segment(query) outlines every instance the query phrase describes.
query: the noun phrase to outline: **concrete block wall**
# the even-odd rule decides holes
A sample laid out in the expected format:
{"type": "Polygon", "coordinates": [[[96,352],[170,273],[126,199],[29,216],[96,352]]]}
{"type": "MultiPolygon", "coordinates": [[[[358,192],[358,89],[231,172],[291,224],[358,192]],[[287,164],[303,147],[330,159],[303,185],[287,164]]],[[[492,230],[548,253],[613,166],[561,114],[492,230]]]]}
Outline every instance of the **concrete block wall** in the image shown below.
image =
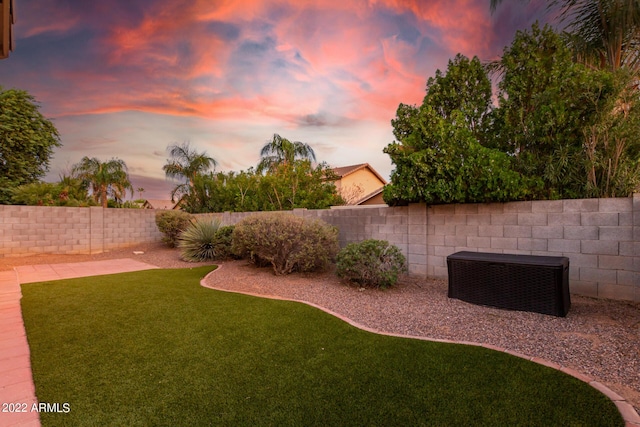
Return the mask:
{"type": "Polygon", "coordinates": [[[640,194],[632,198],[592,199],[428,206],[420,205],[413,207],[413,212],[424,211],[427,227],[426,245],[427,257],[426,275],[434,277],[447,278],[446,256],[461,250],[501,253],[556,256],[567,256],[570,260],[570,286],[572,292],[589,296],[640,301],[639,237],[640,219],[640,194]]]}
{"type": "Polygon", "coordinates": [[[155,224],[155,212],[151,210],[127,209],[104,209],[100,207],[82,208],[60,207],[18,206],[0,205],[0,257],[23,256],[48,253],[61,254],[99,253],[112,249],[131,246],[139,243],[161,241],[161,235],[155,224]]]}
{"type": "MultiPolygon", "coordinates": [[[[374,207],[340,207],[323,210],[294,209],[293,211],[284,211],[279,213],[291,214],[303,217],[320,219],[338,228],[339,232],[339,241],[341,248],[352,242],[357,242],[367,239],[377,239],[386,240],[396,245],[406,254],[409,250],[408,207],[397,207],[393,208],[373,206],[374,207]]],[[[217,214],[223,225],[234,225],[247,216],[273,213],[275,212],[226,212],[222,214],[217,214]]]]}
{"type": "Polygon", "coordinates": [[[0,235],[2,242],[0,249],[0,257],[9,256],[19,256],[32,254],[53,253],[71,254],[76,253],[89,253],[91,246],[91,235],[87,232],[90,228],[91,218],[89,209],[84,209],[57,207],[11,206],[0,205],[0,235]]]}
{"type": "MultiPolygon", "coordinates": [[[[565,256],[570,259],[570,286],[573,293],[596,297],[640,301],[640,193],[630,198],[592,199],[475,204],[437,205],[412,204],[407,207],[349,207],[326,210],[295,210],[294,214],[321,219],[339,228],[340,246],[370,238],[387,240],[400,248],[407,258],[410,274],[440,278],[448,276],[446,260],[447,256],[459,250],[532,255],[565,256]]],[[[234,224],[240,215],[235,213],[228,216],[234,224]]]]}
{"type": "MultiPolygon", "coordinates": [[[[387,240],[399,247],[408,259],[410,273],[415,275],[447,278],[446,257],[460,250],[535,255],[565,256],[570,259],[570,286],[572,292],[591,296],[640,301],[640,193],[628,198],[563,200],[480,204],[436,205],[413,204],[406,207],[342,207],[324,210],[297,209],[287,213],[299,216],[321,219],[337,227],[341,246],[370,238],[387,240]]],[[[161,241],[161,235],[155,224],[155,211],[151,210],[17,206],[0,205],[0,257],[48,253],[96,253],[144,242],[161,241]]],[[[232,213],[207,214],[219,219],[226,225],[235,224],[243,218],[257,213],[232,213]]]]}
{"type": "Polygon", "coordinates": [[[160,241],[162,236],[155,223],[155,217],[156,211],[149,209],[113,209],[89,208],[92,210],[98,210],[103,212],[103,234],[104,238],[103,247],[104,251],[128,246],[142,242],[151,242],[160,241]]]}
{"type": "Polygon", "coordinates": [[[400,248],[405,255],[409,250],[409,236],[408,207],[379,207],[344,208],[337,208],[325,210],[300,210],[305,217],[318,218],[338,228],[340,246],[343,247],[350,243],[370,239],[386,240],[400,248]]]}

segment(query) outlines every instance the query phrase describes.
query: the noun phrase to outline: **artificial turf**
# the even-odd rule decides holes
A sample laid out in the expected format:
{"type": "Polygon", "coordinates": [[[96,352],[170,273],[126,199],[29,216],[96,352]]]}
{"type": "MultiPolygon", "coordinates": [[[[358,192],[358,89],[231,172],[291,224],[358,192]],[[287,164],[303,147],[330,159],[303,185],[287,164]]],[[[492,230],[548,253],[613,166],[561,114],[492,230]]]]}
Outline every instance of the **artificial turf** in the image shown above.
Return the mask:
{"type": "Polygon", "coordinates": [[[214,267],[173,270],[155,270],[22,285],[22,308],[30,348],[36,392],[39,402],[69,404],[69,412],[40,413],[43,426],[266,426],[448,426],[453,425],[528,426],[621,426],[625,425],[613,402],[587,384],[554,370],[510,355],[478,347],[437,343],[377,335],[360,330],[322,311],[300,303],[278,301],[210,290],[200,286],[198,281],[214,267]]]}

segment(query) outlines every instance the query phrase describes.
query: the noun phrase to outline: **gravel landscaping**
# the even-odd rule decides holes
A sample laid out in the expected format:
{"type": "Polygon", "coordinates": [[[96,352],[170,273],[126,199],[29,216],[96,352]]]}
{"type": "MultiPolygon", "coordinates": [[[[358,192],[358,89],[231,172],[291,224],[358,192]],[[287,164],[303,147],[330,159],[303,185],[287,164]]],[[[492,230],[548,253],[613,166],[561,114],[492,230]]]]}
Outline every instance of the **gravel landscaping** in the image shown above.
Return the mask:
{"type": "MultiPolygon", "coordinates": [[[[271,269],[258,269],[244,261],[220,262],[221,267],[207,278],[207,286],[223,289],[310,302],[346,317],[363,326],[386,332],[414,336],[489,344],[505,348],[528,356],[537,357],[577,370],[604,384],[623,397],[640,410],[640,303],[596,299],[572,295],[572,305],[566,319],[534,313],[503,310],[474,305],[447,297],[446,281],[404,277],[396,287],[384,291],[360,288],[346,284],[330,273],[282,276],[273,276],[271,269]]],[[[179,259],[177,250],[167,248],[160,244],[149,244],[93,255],[43,255],[0,259],[0,270],[7,270],[19,265],[130,258],[164,268],[181,268],[202,265],[207,263],[187,263],[179,259]],[[141,251],[145,253],[136,255],[132,251],[141,251]]]]}

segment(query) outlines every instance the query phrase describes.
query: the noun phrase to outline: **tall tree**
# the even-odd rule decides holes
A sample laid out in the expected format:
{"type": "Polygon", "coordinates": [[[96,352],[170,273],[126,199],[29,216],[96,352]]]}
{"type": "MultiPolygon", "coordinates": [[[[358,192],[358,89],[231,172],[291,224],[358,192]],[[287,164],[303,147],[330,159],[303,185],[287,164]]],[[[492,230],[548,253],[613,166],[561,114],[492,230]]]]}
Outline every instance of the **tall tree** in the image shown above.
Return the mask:
{"type": "Polygon", "coordinates": [[[52,122],[46,119],[39,111],[39,107],[34,98],[25,91],[12,89],[4,91],[0,88],[0,203],[8,203],[11,198],[11,189],[26,184],[35,182],[47,172],[54,148],[61,146],[59,134],[52,122]]]}
{"type": "Polygon", "coordinates": [[[91,158],[84,156],[81,161],[72,167],[72,173],[73,177],[78,178],[90,186],[94,198],[103,208],[107,208],[109,195],[117,202],[121,202],[124,197],[127,189],[133,194],[133,187],[129,179],[126,163],[122,160],[116,158],[103,162],[96,158],[91,158]]]}
{"type": "Polygon", "coordinates": [[[287,139],[282,137],[278,134],[274,134],[272,140],[266,143],[262,148],[260,154],[261,160],[257,167],[257,171],[260,172],[267,170],[272,171],[280,165],[293,164],[295,160],[308,160],[314,162],[316,161],[315,152],[308,144],[296,141],[292,142],[287,139]]]}
{"type": "Polygon", "coordinates": [[[586,185],[584,166],[584,129],[597,123],[615,94],[613,74],[604,70],[593,70],[573,61],[572,55],[561,36],[547,24],[542,30],[536,22],[529,31],[518,31],[511,45],[505,48],[500,63],[504,75],[498,86],[499,107],[493,111],[493,135],[490,145],[513,156],[518,171],[528,176],[542,177],[544,181],[544,194],[537,196],[544,198],[574,198],[585,197],[586,185]]]}
{"type": "MultiPolygon", "coordinates": [[[[549,2],[549,8],[559,9],[560,23],[566,23],[570,42],[579,59],[583,62],[601,68],[608,68],[611,72],[623,67],[629,68],[638,78],[640,71],[640,0],[553,0],[549,2]]],[[[504,0],[491,0],[490,6],[493,11],[504,0]]]]}
{"type": "Polygon", "coordinates": [[[473,57],[471,60],[462,54],[457,54],[453,60],[449,60],[446,74],[437,69],[435,76],[428,79],[425,97],[422,104],[430,104],[443,119],[453,121],[454,112],[460,112],[465,121],[461,124],[478,137],[482,132],[483,123],[489,113],[492,102],[492,93],[491,82],[484,67],[478,57],[473,57]]]}
{"type": "Polygon", "coordinates": [[[392,123],[397,141],[384,148],[395,166],[391,179],[392,183],[384,188],[384,201],[391,205],[399,205],[413,202],[440,203],[455,203],[515,200],[530,198],[533,190],[538,184],[536,180],[526,179],[513,169],[513,159],[504,152],[483,146],[480,141],[483,136],[484,121],[490,111],[491,87],[487,74],[476,57],[471,60],[459,54],[453,61],[449,61],[447,72],[436,71],[436,76],[428,80],[427,93],[420,108],[400,104],[396,118],[392,123]]]}
{"type": "Polygon", "coordinates": [[[572,36],[573,46],[584,62],[614,71],[622,67],[627,67],[637,74],[640,69],[640,57],[639,53],[640,43],[640,0],[556,0],[551,3],[561,9],[561,20],[567,22],[569,32],[572,36]]]}
{"type": "Polygon", "coordinates": [[[180,179],[184,180],[171,191],[172,202],[177,194],[179,196],[192,193],[198,176],[204,175],[217,166],[217,161],[205,152],[200,153],[190,146],[189,142],[185,142],[181,144],[175,144],[168,147],[170,157],[167,161],[163,168],[167,177],[180,179]]]}

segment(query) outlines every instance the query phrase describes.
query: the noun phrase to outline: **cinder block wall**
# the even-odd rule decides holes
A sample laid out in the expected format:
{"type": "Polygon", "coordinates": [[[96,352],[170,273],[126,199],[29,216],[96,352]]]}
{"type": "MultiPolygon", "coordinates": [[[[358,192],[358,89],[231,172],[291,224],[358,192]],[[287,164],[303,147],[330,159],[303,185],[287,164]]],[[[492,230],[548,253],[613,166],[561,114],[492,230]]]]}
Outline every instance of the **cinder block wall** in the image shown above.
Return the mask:
{"type": "Polygon", "coordinates": [[[0,205],[0,257],[23,256],[46,253],[61,254],[98,253],[112,249],[130,246],[143,242],[161,241],[161,235],[155,224],[155,212],[151,210],[127,209],[104,209],[100,207],[82,208],[23,206],[0,205]]]}
{"type": "Polygon", "coordinates": [[[319,218],[339,228],[339,240],[342,248],[349,243],[370,239],[386,240],[400,248],[404,254],[408,253],[409,244],[408,207],[363,207],[359,208],[343,208],[324,210],[303,210],[304,216],[319,218]]]}
{"type": "Polygon", "coordinates": [[[0,237],[2,243],[0,247],[0,257],[9,256],[15,256],[44,253],[86,253],[90,251],[91,245],[91,237],[89,233],[91,218],[90,209],[84,209],[56,207],[10,206],[0,205],[0,237]]]}
{"type": "MultiPolygon", "coordinates": [[[[384,239],[398,246],[408,258],[410,274],[447,278],[446,256],[461,250],[536,255],[567,256],[570,260],[570,286],[572,292],[591,296],[640,301],[640,193],[628,198],[592,199],[428,206],[417,203],[406,207],[348,207],[323,210],[296,209],[287,213],[299,216],[319,218],[339,228],[340,246],[370,238],[384,239]]],[[[161,241],[161,235],[155,224],[155,211],[151,210],[15,206],[0,205],[0,257],[48,253],[95,253],[145,242],[161,241]]],[[[227,226],[256,213],[234,213],[206,214],[218,218],[227,226]]]]}
{"type": "Polygon", "coordinates": [[[434,277],[447,277],[446,256],[461,250],[502,253],[557,256],[567,256],[570,260],[570,286],[572,292],[589,296],[640,301],[640,194],[635,194],[633,198],[591,199],[502,203],[429,206],[421,205],[414,206],[412,211],[419,215],[422,210],[426,219],[426,275],[434,277]]]}
{"type": "Polygon", "coordinates": [[[104,250],[107,250],[129,246],[142,242],[151,242],[160,241],[162,236],[155,223],[155,217],[156,211],[147,209],[105,209],[98,208],[103,212],[104,224],[104,250]]]}

